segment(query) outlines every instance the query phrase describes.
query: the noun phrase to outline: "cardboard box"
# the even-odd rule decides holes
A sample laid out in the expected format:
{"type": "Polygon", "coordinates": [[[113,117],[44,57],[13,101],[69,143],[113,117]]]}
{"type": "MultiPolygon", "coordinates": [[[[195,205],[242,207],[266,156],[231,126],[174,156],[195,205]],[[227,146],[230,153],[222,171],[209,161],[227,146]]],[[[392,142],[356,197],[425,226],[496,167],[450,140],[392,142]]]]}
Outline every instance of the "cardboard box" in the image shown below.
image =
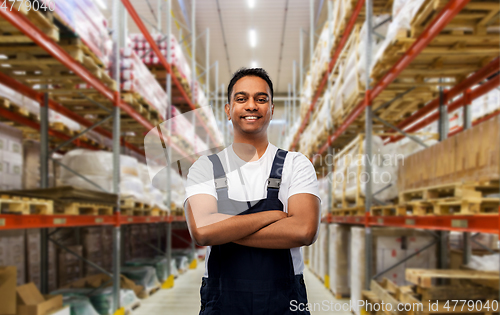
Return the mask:
{"type": "Polygon", "coordinates": [[[12,266],[5,267],[0,267],[0,315],[12,315],[16,313],[16,290],[17,272],[16,267],[12,266]]]}
{"type": "Polygon", "coordinates": [[[40,292],[36,287],[34,283],[28,283],[28,284],[17,287],[16,291],[17,293],[17,315],[46,315],[54,311],[61,309],[63,304],[63,300],[62,295],[48,295],[42,296],[40,292]]]}

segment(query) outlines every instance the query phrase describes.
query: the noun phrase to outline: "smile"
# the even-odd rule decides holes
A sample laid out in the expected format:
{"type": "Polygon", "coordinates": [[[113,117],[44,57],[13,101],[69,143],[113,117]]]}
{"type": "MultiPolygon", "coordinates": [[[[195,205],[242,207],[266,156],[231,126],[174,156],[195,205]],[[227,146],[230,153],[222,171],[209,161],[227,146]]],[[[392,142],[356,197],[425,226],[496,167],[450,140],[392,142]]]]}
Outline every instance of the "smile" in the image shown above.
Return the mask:
{"type": "Polygon", "coordinates": [[[250,121],[254,121],[260,118],[261,117],[255,116],[244,116],[246,117],[241,117],[245,120],[250,121]]]}

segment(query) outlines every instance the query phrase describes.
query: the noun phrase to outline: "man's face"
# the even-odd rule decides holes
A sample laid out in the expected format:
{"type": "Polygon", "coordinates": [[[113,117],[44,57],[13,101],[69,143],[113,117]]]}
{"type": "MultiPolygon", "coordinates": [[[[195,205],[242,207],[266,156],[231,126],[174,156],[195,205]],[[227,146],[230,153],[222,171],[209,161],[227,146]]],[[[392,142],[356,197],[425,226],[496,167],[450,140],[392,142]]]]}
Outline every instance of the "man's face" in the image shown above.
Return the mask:
{"type": "Polygon", "coordinates": [[[266,133],[268,126],[273,114],[274,107],[271,103],[271,93],[267,82],[259,77],[253,76],[246,76],[237,81],[233,88],[230,105],[226,104],[225,110],[228,117],[232,120],[235,131],[244,134],[253,134],[266,133]]]}

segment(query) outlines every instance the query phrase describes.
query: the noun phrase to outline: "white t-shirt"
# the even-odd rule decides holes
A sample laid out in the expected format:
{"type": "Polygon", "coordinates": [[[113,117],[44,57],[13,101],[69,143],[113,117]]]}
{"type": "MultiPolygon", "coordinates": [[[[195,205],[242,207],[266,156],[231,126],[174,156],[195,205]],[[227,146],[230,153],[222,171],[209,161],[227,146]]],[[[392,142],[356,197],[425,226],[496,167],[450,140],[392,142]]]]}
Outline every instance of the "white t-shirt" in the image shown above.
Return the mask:
{"type": "MultiPolygon", "coordinates": [[[[231,145],[218,154],[226,174],[228,186],[228,198],[239,201],[254,201],[267,198],[267,182],[278,147],[269,143],[265,153],[258,161],[246,162],[237,156],[234,152],[231,145]]],[[[284,206],[284,211],[288,213],[288,198],[293,195],[301,193],[308,193],[319,197],[319,188],[315,170],[312,164],[303,154],[296,152],[288,152],[283,166],[282,179],[278,197],[284,206]]],[[[197,194],[208,194],[217,198],[213,173],[213,165],[207,156],[202,156],[192,165],[187,176],[185,201],[190,197],[197,194]]],[[[302,249],[300,247],[290,249],[294,268],[295,274],[302,274],[304,267],[302,249]]],[[[205,277],[208,277],[208,262],[211,246],[207,250],[205,265],[205,277]]]]}

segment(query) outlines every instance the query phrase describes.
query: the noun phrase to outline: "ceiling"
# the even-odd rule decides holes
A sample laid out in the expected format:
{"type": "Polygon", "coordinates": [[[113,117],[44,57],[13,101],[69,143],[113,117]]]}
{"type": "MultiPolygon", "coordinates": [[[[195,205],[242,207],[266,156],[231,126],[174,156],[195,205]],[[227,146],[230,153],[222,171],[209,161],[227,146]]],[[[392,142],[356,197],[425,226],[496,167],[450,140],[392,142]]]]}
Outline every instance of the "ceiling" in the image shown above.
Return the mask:
{"type": "MultiPolygon", "coordinates": [[[[196,58],[199,65],[197,74],[203,74],[206,63],[206,39],[204,32],[210,29],[209,54],[210,66],[219,61],[219,86],[223,84],[226,88],[232,75],[239,67],[253,67],[252,62],[268,71],[274,84],[275,97],[285,97],[288,92],[288,84],[293,84],[293,61],[297,62],[296,75],[297,93],[299,88],[300,33],[303,29],[303,48],[305,69],[309,63],[310,0],[253,0],[254,8],[249,7],[249,0],[195,0],[196,40],[196,58]],[[256,46],[251,48],[249,36],[250,29],[256,29],[256,46]]],[[[172,0],[172,11],[175,19],[172,28],[173,34],[179,39],[185,38],[183,43],[186,56],[190,55],[191,9],[193,0],[172,0]]],[[[158,5],[162,6],[160,21],[162,32],[166,31],[166,0],[130,0],[152,34],[158,30],[158,5]]],[[[269,128],[270,139],[272,143],[278,144],[280,138],[279,134],[284,131],[284,101],[278,98],[275,102],[275,121],[269,128]]],[[[327,15],[325,8],[328,0],[314,0],[315,39],[317,39],[327,15]]],[[[132,19],[128,18],[128,33],[140,32],[132,19]]],[[[210,81],[211,91],[215,91],[215,68],[210,68],[210,81]]],[[[111,19],[111,13],[108,8],[108,18],[111,19]]],[[[199,80],[204,83],[205,75],[199,80]]],[[[112,0],[107,0],[110,8],[112,0]]]]}
{"type": "MultiPolygon", "coordinates": [[[[275,95],[286,96],[288,89],[288,84],[293,82],[293,61],[297,61],[297,88],[298,84],[300,49],[300,29],[304,30],[304,61],[309,59],[310,0],[253,0],[254,8],[249,8],[249,0],[195,0],[196,29],[197,39],[196,59],[201,66],[205,68],[206,38],[203,33],[209,28],[210,32],[209,54],[211,66],[215,61],[219,61],[219,84],[227,85],[233,72],[242,67],[251,67],[254,60],[258,67],[262,67],[268,71],[275,86],[275,95]],[[251,48],[249,38],[249,31],[253,28],[256,32],[256,46],[251,48]]],[[[174,16],[178,23],[174,23],[172,27],[173,33],[177,38],[189,36],[191,25],[191,12],[192,0],[172,0],[172,7],[174,16]]],[[[132,4],[150,30],[154,31],[157,27],[158,0],[131,0],[132,4]]],[[[316,21],[316,28],[321,27],[325,14],[322,10],[325,0],[315,0],[314,16],[316,21]]],[[[129,18],[128,25],[129,33],[139,32],[134,22],[129,18]]],[[[159,0],[163,4],[162,23],[162,30],[165,30],[166,1],[159,0]]],[[[211,90],[215,88],[214,82],[215,72],[212,67],[210,78],[211,90]]],[[[188,50],[191,43],[191,38],[185,38],[185,53],[189,54],[188,50]]],[[[202,73],[204,69],[198,68],[198,74],[202,73]]]]}

